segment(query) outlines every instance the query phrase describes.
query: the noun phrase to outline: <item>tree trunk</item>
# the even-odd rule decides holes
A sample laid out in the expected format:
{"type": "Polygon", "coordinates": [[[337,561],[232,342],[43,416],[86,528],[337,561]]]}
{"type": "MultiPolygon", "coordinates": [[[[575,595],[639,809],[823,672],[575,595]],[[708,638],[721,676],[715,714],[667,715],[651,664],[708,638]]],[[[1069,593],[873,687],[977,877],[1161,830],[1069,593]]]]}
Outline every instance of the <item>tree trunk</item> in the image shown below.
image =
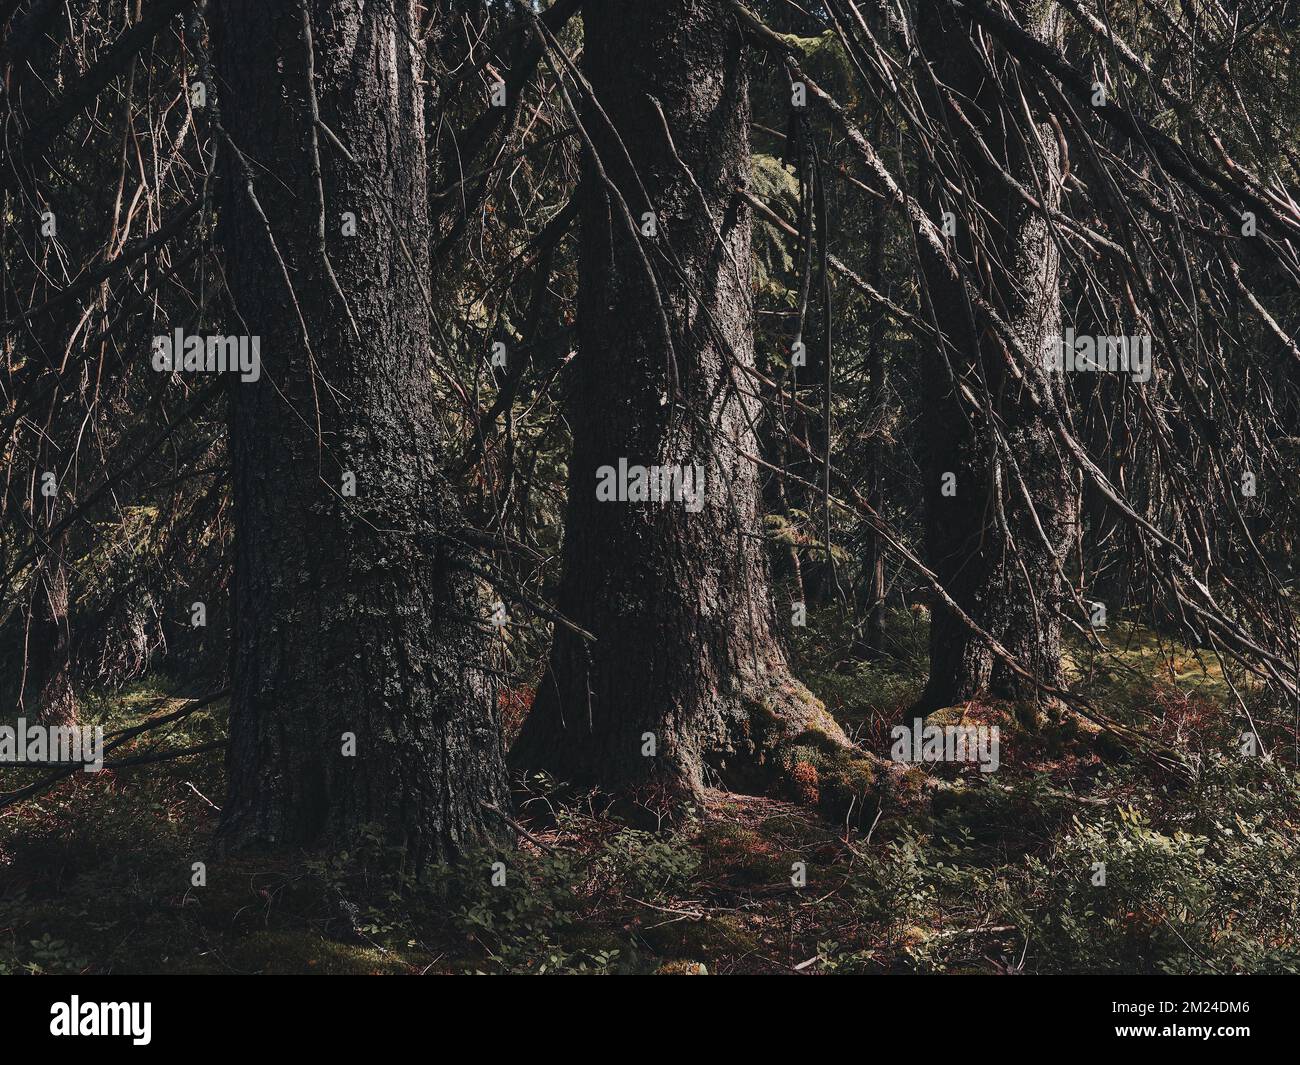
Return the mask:
{"type": "MultiPolygon", "coordinates": [[[[1043,684],[1060,685],[1060,609],[1065,593],[1060,573],[1073,533],[1073,494],[1068,469],[1046,422],[1034,412],[1020,385],[1008,377],[992,330],[972,331],[961,288],[931,261],[925,269],[929,295],[949,349],[929,351],[923,379],[927,542],[930,564],[953,599],[982,627],[1001,642],[1043,684]],[[961,399],[953,377],[980,397],[988,395],[989,411],[961,399]],[[1007,449],[997,448],[989,413],[1005,434],[1007,449]]],[[[933,219],[950,210],[957,216],[954,246],[961,259],[974,264],[988,295],[1032,357],[1042,356],[1049,338],[1060,334],[1059,254],[1044,217],[1015,195],[963,132],[956,135],[979,202],[953,202],[933,173],[924,180],[922,194],[933,219]],[[978,224],[983,245],[977,250],[971,226],[978,224]]],[[[1060,169],[1054,132],[1044,123],[1038,127],[1043,151],[1025,145],[1015,133],[1017,116],[1003,110],[1012,106],[975,51],[968,25],[942,5],[926,5],[918,26],[920,43],[940,81],[952,88],[999,164],[1026,187],[1055,206],[1059,201],[1060,169]]],[[[1011,672],[943,603],[935,603],[930,632],[930,680],[919,709],[929,710],[981,696],[1034,699],[1039,689],[1011,672]]],[[[1021,0],[1016,11],[1022,23],[1046,38],[1060,31],[1055,5],[1021,0]]],[[[1060,377],[1049,377],[1057,403],[1064,403],[1060,377]]]]}
{"type": "Polygon", "coordinates": [[[310,0],[309,8],[320,119],[356,160],[351,163],[312,120],[306,43],[299,4],[228,0],[214,7],[222,121],[246,163],[224,142],[223,244],[237,327],[260,337],[261,377],[253,384],[232,379],[232,459],[236,522],[235,629],[228,795],[221,833],[232,842],[321,847],[347,842],[365,824],[379,824],[415,867],[448,856],[502,828],[482,806],[503,801],[505,782],[487,630],[488,603],[456,539],[460,519],[444,471],[431,385],[429,301],[421,288],[429,273],[423,97],[410,3],[310,0]],[[326,214],[323,240],[312,144],[317,141],[326,214]],[[343,213],[355,212],[356,234],[343,234],[343,213]]]}
{"type": "Polygon", "coordinates": [[[59,554],[63,545],[57,542],[41,561],[33,581],[25,635],[26,653],[22,705],[23,710],[34,709],[36,722],[44,726],[72,726],[78,722],[78,704],[71,678],[71,635],[69,625],[69,588],[66,568],[59,554]]]}
{"type": "MultiPolygon", "coordinates": [[[[883,540],[872,528],[866,534],[858,604],[866,611],[864,632],[858,648],[869,657],[878,657],[883,649],[885,593],[885,554],[883,540]]],[[[867,331],[867,402],[874,423],[883,418],[885,394],[884,314],[879,308],[873,308],[867,331]]],[[[886,291],[887,285],[884,274],[885,226],[885,206],[882,200],[874,200],[871,208],[866,281],[880,291],[886,291]]],[[[883,513],[883,468],[884,452],[882,424],[867,440],[866,487],[868,504],[877,513],[883,513]]],[[[873,144],[879,144],[883,112],[883,103],[873,120],[871,135],[873,144]]]]}
{"type": "Polygon", "coordinates": [[[573,442],[560,611],[595,636],[594,643],[557,625],[548,673],[511,757],[523,769],[546,769],[562,780],[620,790],[661,788],[672,795],[695,794],[709,782],[746,787],[768,778],[778,745],[810,730],[843,745],[844,736],[810,692],[792,678],[774,631],[756,471],[758,401],[744,367],[754,365],[749,208],[736,196],[749,171],[747,72],[741,37],[725,0],[612,1],[584,7],[584,69],[602,111],[588,102],[582,116],[600,163],[588,158],[580,190],[579,349],[572,385],[573,442]],[[698,509],[683,502],[604,502],[597,500],[598,469],[628,464],[704,468],[704,503],[698,509]],[[658,236],[640,235],[645,212],[654,212],[658,236]]]}

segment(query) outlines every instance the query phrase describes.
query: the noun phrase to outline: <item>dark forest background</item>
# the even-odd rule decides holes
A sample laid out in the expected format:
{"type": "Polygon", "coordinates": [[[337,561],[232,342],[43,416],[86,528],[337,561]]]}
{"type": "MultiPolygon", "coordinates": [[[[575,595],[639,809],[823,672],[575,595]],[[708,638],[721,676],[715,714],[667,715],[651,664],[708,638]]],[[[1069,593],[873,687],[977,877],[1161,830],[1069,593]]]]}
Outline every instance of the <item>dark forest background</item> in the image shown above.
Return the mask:
{"type": "Polygon", "coordinates": [[[662,0],[425,0],[0,0],[0,722],[104,728],[107,768],[0,766],[0,972],[1294,972],[1300,968],[1300,630],[1294,598],[1300,514],[1299,8],[1289,0],[662,0]],[[1000,765],[898,760],[893,729],[914,722],[998,729],[1000,765]],[[700,468],[702,502],[601,502],[599,469],[620,463],[700,468]],[[258,337],[259,376],[156,368],[154,337],[258,337]],[[1151,372],[1053,372],[1043,357],[1066,335],[1148,338],[1151,372]]]}

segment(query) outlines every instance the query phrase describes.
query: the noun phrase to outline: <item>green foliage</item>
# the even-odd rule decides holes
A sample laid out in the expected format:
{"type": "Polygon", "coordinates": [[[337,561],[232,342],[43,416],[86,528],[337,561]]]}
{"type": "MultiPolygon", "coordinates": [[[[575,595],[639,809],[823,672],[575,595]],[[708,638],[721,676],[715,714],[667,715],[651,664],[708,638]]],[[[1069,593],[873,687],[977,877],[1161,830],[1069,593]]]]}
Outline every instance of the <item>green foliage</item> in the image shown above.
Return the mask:
{"type": "MultiPolygon", "coordinates": [[[[142,972],[413,973],[424,971],[546,973],[785,971],[813,956],[824,972],[1300,972],[1299,783],[1280,760],[1244,757],[1233,747],[1203,747],[1195,779],[1181,780],[1069,720],[1053,743],[1045,730],[1007,724],[1000,772],[947,778],[928,803],[870,802],[826,820],[826,796],[836,788],[836,764],[814,734],[782,753],[815,769],[820,805],[737,795],[661,831],[648,832],[545,792],[552,815],[540,846],[526,839],[511,852],[475,851],[417,881],[375,826],[340,853],[312,859],[208,858],[208,887],[191,888],[190,863],[206,855],[215,814],[189,786],[219,798],[224,789],[219,756],[156,766],[149,772],[77,777],[0,820],[0,973],[142,972]],[[808,888],[791,887],[791,865],[807,865],[808,888]],[[1090,882],[1097,861],[1106,862],[1105,887],[1090,882]],[[493,862],[505,862],[505,884],[493,883],[493,862]]],[[[801,673],[863,744],[879,753],[878,715],[894,714],[913,692],[924,651],[924,621],[903,613],[889,616],[893,644],[913,651],[869,662],[857,658],[834,610],[822,610],[798,636],[801,673]]],[[[1107,709],[1176,723],[1194,720],[1198,736],[1230,731],[1232,709],[1211,701],[1193,678],[1142,685],[1155,659],[1135,652],[1138,679],[1112,687],[1107,709]]],[[[171,706],[165,688],[143,683],[118,699],[86,704],[89,718],[119,729],[171,706]]],[[[225,709],[220,703],[181,721],[165,743],[187,746],[222,733],[225,709]]]]}
{"type": "Polygon", "coordinates": [[[504,886],[493,886],[490,870],[501,855],[486,853],[469,856],[462,867],[444,867],[435,881],[432,898],[446,907],[456,930],[481,945],[487,954],[489,968],[504,971],[545,973],[571,971],[584,966],[583,958],[572,956],[559,945],[557,933],[574,922],[574,882],[579,871],[577,859],[569,854],[545,855],[527,862],[509,861],[504,886]]]}
{"type": "Polygon", "coordinates": [[[1029,858],[1009,913],[1031,936],[1036,950],[1056,968],[1063,971],[1201,973],[1300,971],[1300,874],[1294,830],[1298,796],[1295,775],[1277,770],[1261,791],[1243,786],[1239,768],[1222,762],[1211,769],[1215,784],[1188,798],[1186,811],[1160,825],[1136,806],[1118,806],[1089,821],[1078,817],[1046,858],[1029,858]],[[1090,869],[1097,861],[1105,861],[1106,886],[1093,887],[1090,869]]]}
{"type": "MultiPolygon", "coordinates": [[[[797,289],[791,285],[795,267],[791,240],[787,234],[769,221],[757,215],[752,240],[755,290],[762,298],[791,308],[796,304],[797,289]]],[[[788,221],[798,216],[799,183],[792,169],[772,155],[757,153],[752,156],[750,183],[755,195],[788,221]]]]}
{"type": "MultiPolygon", "coordinates": [[[[688,847],[686,831],[665,835],[619,826],[589,849],[500,851],[479,848],[463,854],[457,863],[439,866],[421,880],[393,871],[394,863],[377,830],[366,835],[355,849],[309,864],[309,870],[358,935],[381,950],[402,953],[430,939],[452,938],[472,947],[462,966],[469,971],[543,974],[607,972],[629,968],[634,953],[625,937],[595,931],[590,918],[602,908],[626,899],[647,905],[684,889],[699,868],[700,857],[688,847]]],[[[567,812],[560,814],[560,831],[583,831],[582,820],[567,812]]]]}
{"type": "Polygon", "coordinates": [[[803,60],[801,64],[809,76],[844,105],[851,108],[855,105],[857,85],[853,69],[838,37],[833,31],[827,30],[817,36],[801,36],[794,34],[780,34],[783,40],[802,54],[803,60]]]}
{"type": "Polygon", "coordinates": [[[929,651],[926,619],[909,611],[889,610],[886,619],[886,642],[880,657],[866,659],[854,643],[856,635],[850,620],[839,607],[810,612],[807,627],[794,633],[794,649],[800,675],[809,688],[846,727],[868,726],[877,721],[898,722],[907,706],[914,702],[924,684],[929,651]]]}
{"type": "Polygon", "coordinates": [[[631,894],[644,900],[652,901],[670,897],[690,883],[700,867],[701,857],[687,845],[684,832],[680,831],[668,836],[626,828],[608,838],[596,862],[597,873],[606,883],[622,883],[631,894]]]}
{"type": "Polygon", "coordinates": [[[884,963],[927,972],[961,970],[1000,950],[1005,968],[1041,973],[1288,973],[1300,971],[1300,881],[1295,826],[1300,810],[1300,794],[1294,774],[1276,768],[1250,769],[1223,761],[1209,768],[1203,781],[1174,805],[1128,778],[1111,781],[1128,792],[1130,799],[1063,810],[1059,794],[1046,787],[1002,791],[991,789],[982,810],[996,814],[998,801],[1019,815],[1024,839],[1020,858],[1005,852],[1017,833],[1012,823],[970,826],[970,806],[954,806],[927,827],[918,823],[900,826],[898,837],[881,848],[857,853],[846,895],[860,924],[855,942],[825,941],[819,945],[827,971],[874,971],[884,963]],[[1105,863],[1105,884],[1094,883],[1098,863],[1105,863]]]}
{"type": "Polygon", "coordinates": [[[0,956],[0,974],[11,974],[21,971],[32,975],[67,974],[79,972],[88,964],[88,960],[63,939],[52,938],[49,932],[44,932],[40,938],[31,940],[28,945],[30,949],[24,952],[28,959],[24,964],[0,956]]]}

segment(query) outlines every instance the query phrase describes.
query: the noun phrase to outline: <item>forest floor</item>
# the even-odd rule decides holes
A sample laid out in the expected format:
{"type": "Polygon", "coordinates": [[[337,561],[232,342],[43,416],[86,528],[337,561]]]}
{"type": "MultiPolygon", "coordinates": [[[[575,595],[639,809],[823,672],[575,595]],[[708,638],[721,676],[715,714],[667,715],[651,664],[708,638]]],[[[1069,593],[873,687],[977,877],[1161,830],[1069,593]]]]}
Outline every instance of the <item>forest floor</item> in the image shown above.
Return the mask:
{"type": "MultiPolygon", "coordinates": [[[[1110,719],[1157,739],[1183,768],[1070,712],[1051,718],[1006,705],[964,706],[953,719],[1000,726],[1000,766],[991,774],[970,765],[928,767],[924,799],[876,795],[832,812],[803,796],[709,793],[701,809],[659,833],[633,828],[604,813],[597,796],[559,806],[541,789],[518,814],[529,833],[511,855],[481,854],[418,885],[379,874],[383,845],[375,838],[348,854],[295,861],[213,856],[209,845],[224,787],[221,751],[94,774],[75,773],[50,791],[0,811],[0,973],[133,972],[280,973],[611,972],[683,973],[988,972],[1300,972],[1300,810],[1295,723],[1271,711],[1255,690],[1236,681],[1268,756],[1242,753],[1246,716],[1213,659],[1122,626],[1110,634],[1108,654],[1074,649],[1071,679],[1110,719]],[[492,884],[492,862],[506,861],[506,885],[492,884]]],[[[889,727],[901,720],[923,677],[923,618],[895,617],[893,655],[871,663],[854,658],[817,624],[799,646],[798,673],[864,748],[889,757],[889,727]]],[[[84,702],[85,719],[111,733],[182,704],[184,693],[156,677],[125,692],[84,702]]],[[[213,743],[225,733],[225,706],[218,701],[114,754],[130,756],[213,743]]],[[[15,789],[39,777],[31,768],[5,767],[0,790],[15,789]]]]}

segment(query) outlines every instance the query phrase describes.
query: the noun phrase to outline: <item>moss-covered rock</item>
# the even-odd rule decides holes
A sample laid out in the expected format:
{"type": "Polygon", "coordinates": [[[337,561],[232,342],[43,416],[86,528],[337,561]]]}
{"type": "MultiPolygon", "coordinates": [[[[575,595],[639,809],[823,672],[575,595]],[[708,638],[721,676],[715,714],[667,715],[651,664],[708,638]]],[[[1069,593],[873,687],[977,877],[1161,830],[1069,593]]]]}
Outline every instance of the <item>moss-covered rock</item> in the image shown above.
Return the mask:
{"type": "Polygon", "coordinates": [[[656,970],[655,975],[710,975],[705,963],[685,960],[674,960],[665,963],[656,970]]]}
{"type": "Polygon", "coordinates": [[[838,818],[853,805],[861,805],[878,790],[882,768],[880,760],[845,741],[841,743],[821,729],[811,729],[799,735],[778,752],[778,761],[781,771],[782,788],[790,798],[806,805],[817,806],[830,815],[838,818]]]}

